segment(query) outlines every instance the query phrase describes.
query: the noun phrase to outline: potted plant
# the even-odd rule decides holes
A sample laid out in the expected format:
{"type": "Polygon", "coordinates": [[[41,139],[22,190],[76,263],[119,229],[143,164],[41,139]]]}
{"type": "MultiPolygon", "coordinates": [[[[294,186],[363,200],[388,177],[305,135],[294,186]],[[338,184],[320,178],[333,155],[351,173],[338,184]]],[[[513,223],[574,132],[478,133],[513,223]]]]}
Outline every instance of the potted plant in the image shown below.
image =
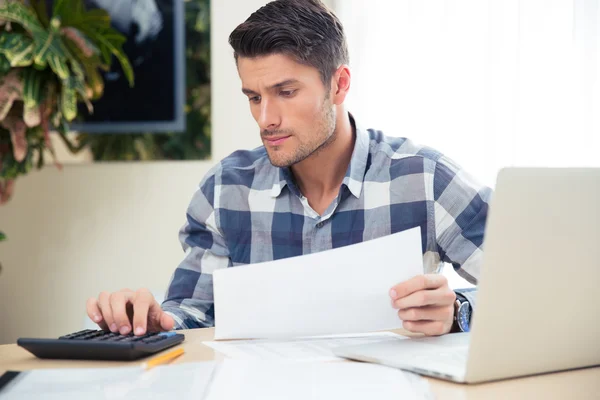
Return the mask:
{"type": "MultiPolygon", "coordinates": [[[[85,10],[82,0],[55,0],[51,10],[47,9],[46,0],[0,0],[0,205],[8,201],[14,189],[15,180],[35,167],[40,168],[44,166],[44,149],[54,155],[49,136],[51,130],[56,130],[69,148],[75,147],[67,137],[68,125],[77,115],[79,102],[84,102],[92,112],[92,101],[102,96],[104,85],[100,70],[109,70],[113,57],[119,61],[132,87],[134,81],[132,68],[122,49],[125,37],[111,27],[109,13],[100,9],[85,10]]],[[[0,241],[6,236],[0,232],[0,241]]],[[[60,166],[55,158],[55,165],[60,166]]]]}

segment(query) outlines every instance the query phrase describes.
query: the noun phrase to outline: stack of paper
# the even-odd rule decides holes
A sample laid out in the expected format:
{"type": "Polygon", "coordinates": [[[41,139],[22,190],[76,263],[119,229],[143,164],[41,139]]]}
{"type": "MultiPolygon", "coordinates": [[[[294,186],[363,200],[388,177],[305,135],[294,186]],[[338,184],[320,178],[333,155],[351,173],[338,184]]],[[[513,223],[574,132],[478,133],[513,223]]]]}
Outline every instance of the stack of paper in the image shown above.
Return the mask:
{"type": "Polygon", "coordinates": [[[203,343],[232,359],[253,360],[283,360],[303,362],[336,361],[342,360],[333,354],[331,350],[336,347],[358,345],[389,340],[397,340],[405,337],[389,332],[382,332],[353,335],[339,335],[293,339],[242,340],[222,341],[208,341],[203,343]]]}

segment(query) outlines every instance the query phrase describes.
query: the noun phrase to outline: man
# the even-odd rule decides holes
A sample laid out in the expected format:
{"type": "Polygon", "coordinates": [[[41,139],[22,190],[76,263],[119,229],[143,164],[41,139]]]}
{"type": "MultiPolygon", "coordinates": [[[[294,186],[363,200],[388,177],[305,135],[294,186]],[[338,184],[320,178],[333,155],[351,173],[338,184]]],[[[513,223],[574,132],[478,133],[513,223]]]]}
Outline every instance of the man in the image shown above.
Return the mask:
{"type": "Polygon", "coordinates": [[[319,0],[281,0],[269,3],[254,13],[231,33],[229,41],[233,48],[243,91],[248,98],[251,112],[259,126],[264,146],[251,151],[238,151],[223,160],[204,177],[187,210],[187,222],[180,232],[180,239],[186,252],[185,258],[174,273],[162,308],[146,289],[104,293],[87,301],[88,315],[103,328],[114,332],[142,334],[147,331],[214,326],[212,272],[217,269],[302,255],[356,243],[420,226],[424,259],[424,274],[390,288],[390,300],[407,330],[433,336],[459,329],[455,321],[455,310],[464,303],[474,307],[473,291],[456,295],[440,272],[443,262],[452,263],[460,275],[475,284],[479,275],[484,228],[491,190],[479,185],[454,163],[434,150],[416,145],[407,139],[386,137],[379,131],[362,129],[345,109],[344,102],[351,85],[347,48],[342,24],[319,0]]]}

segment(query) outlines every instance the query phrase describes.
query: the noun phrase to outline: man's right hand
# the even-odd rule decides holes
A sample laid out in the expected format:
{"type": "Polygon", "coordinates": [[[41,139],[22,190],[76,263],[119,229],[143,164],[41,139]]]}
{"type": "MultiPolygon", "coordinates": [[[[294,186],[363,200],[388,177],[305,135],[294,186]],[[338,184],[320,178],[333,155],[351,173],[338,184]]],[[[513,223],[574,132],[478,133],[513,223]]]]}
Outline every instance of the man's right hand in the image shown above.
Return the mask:
{"type": "Polygon", "coordinates": [[[118,332],[124,335],[129,334],[133,330],[135,335],[142,335],[147,332],[166,331],[172,330],[174,326],[174,321],[172,317],[163,311],[160,305],[154,298],[148,289],[141,289],[134,291],[128,289],[124,289],[113,293],[103,292],[96,298],[89,298],[87,302],[87,313],[89,317],[103,329],[116,333],[118,332]]]}

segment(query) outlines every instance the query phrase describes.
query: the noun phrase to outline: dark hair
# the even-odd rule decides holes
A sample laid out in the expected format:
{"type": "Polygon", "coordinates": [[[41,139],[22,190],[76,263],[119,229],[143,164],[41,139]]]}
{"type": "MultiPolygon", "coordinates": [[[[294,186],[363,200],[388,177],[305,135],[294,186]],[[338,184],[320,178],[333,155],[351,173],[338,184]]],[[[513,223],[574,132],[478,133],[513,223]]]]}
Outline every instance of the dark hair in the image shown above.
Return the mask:
{"type": "Polygon", "coordinates": [[[250,58],[275,54],[283,54],[291,57],[298,63],[314,67],[319,71],[322,80],[327,88],[335,70],[341,65],[349,62],[346,40],[342,25],[337,16],[319,0],[276,0],[265,5],[252,14],[230,34],[229,41],[234,50],[234,56],[237,63],[239,57],[246,57],[250,58]]]}

